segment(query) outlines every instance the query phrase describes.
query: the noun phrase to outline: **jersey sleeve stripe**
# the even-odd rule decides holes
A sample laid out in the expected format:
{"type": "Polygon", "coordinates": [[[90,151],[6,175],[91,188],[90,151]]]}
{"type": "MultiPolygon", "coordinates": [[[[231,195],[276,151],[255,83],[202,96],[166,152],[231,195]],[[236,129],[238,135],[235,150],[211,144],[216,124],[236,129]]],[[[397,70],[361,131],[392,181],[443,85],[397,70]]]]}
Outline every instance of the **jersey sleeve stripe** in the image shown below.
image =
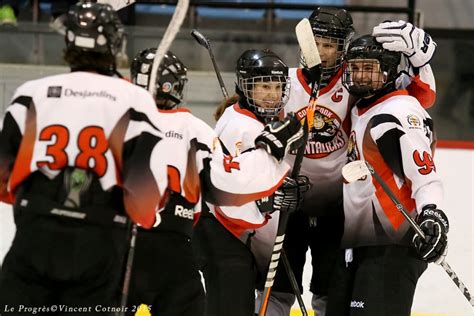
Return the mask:
{"type": "Polygon", "coordinates": [[[160,130],[156,125],[151,122],[147,115],[141,112],[139,112],[131,108],[130,111],[130,120],[132,121],[141,122],[145,122],[158,131],[160,131],[160,130]]]}
{"type": "Polygon", "coordinates": [[[382,114],[374,116],[371,120],[371,128],[377,127],[379,125],[385,123],[394,123],[400,126],[402,126],[401,122],[395,116],[388,114],[382,114]]]}
{"type": "Polygon", "coordinates": [[[32,97],[26,96],[18,96],[18,97],[14,99],[11,103],[12,104],[19,104],[24,106],[28,108],[29,108],[32,102],[32,97]]]}

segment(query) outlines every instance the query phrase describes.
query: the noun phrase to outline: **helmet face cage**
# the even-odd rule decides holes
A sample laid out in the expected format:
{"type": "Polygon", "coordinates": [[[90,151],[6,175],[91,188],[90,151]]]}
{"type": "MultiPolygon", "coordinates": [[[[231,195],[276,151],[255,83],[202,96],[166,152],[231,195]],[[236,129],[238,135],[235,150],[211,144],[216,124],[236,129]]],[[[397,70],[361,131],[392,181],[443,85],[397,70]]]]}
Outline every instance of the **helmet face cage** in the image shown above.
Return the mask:
{"type": "MultiPolygon", "coordinates": [[[[343,54],[347,48],[354,34],[354,31],[352,19],[349,13],[343,9],[338,9],[326,8],[328,9],[317,8],[311,15],[309,19],[312,27],[314,37],[316,42],[323,46],[321,49],[318,45],[319,50],[324,49],[324,45],[330,44],[337,45],[337,48],[333,56],[330,57],[323,61],[322,76],[323,83],[329,79],[339,68],[342,64],[342,60],[343,54]]],[[[300,62],[303,66],[307,66],[303,57],[300,62]]]]}
{"type": "MultiPolygon", "coordinates": [[[[158,69],[157,77],[155,86],[156,92],[156,97],[155,101],[158,107],[162,109],[170,109],[178,105],[183,103],[185,86],[187,81],[187,69],[181,61],[170,51],[168,51],[163,58],[158,69]]],[[[136,56],[132,63],[131,68],[132,82],[145,88],[148,88],[152,67],[155,56],[156,49],[152,48],[143,51],[136,56]]]]}
{"type": "Polygon", "coordinates": [[[352,43],[346,53],[345,58],[347,65],[344,70],[342,81],[343,84],[350,93],[358,97],[368,97],[373,95],[395,81],[399,75],[398,68],[400,63],[401,55],[399,52],[393,52],[386,50],[371,36],[363,36],[352,43]]]}
{"type": "Polygon", "coordinates": [[[380,63],[377,59],[352,59],[347,61],[347,66],[344,71],[342,81],[344,85],[350,93],[358,97],[368,97],[374,95],[377,91],[386,86],[387,83],[388,73],[381,70],[380,63]]]}
{"type": "Polygon", "coordinates": [[[84,2],[80,2],[70,8],[65,22],[66,32],[65,39],[67,48],[77,48],[83,51],[97,52],[106,54],[108,53],[114,56],[119,52],[122,43],[124,32],[123,26],[117,14],[110,5],[97,3],[84,2]]]}
{"type": "Polygon", "coordinates": [[[267,49],[261,50],[251,49],[244,52],[238,59],[236,69],[237,80],[236,85],[236,92],[240,97],[242,102],[245,101],[251,110],[258,116],[266,120],[268,120],[278,115],[285,105],[289,98],[290,84],[290,80],[288,74],[288,66],[274,53],[267,49]]]}
{"type": "Polygon", "coordinates": [[[276,117],[284,107],[289,98],[290,90],[290,80],[289,76],[284,76],[280,75],[278,76],[272,75],[274,76],[257,76],[248,78],[238,77],[238,87],[243,93],[249,105],[254,111],[259,116],[270,119],[276,117]],[[260,94],[258,90],[262,91],[260,94]]]}

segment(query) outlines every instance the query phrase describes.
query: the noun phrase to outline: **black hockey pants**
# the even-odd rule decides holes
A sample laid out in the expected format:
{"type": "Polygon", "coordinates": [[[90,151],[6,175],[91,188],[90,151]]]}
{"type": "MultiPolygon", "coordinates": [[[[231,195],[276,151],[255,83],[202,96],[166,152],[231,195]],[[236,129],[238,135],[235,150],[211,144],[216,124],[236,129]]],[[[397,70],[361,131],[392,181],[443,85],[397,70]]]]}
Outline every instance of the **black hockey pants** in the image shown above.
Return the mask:
{"type": "Polygon", "coordinates": [[[26,313],[41,315],[86,315],[99,314],[108,315],[110,310],[118,307],[118,291],[122,273],[123,262],[126,245],[126,232],[125,228],[107,227],[89,224],[83,221],[67,218],[15,212],[15,219],[17,230],[13,243],[4,261],[0,276],[0,310],[7,315],[14,315],[26,313]],[[5,312],[8,305],[9,313],[5,312]]]}

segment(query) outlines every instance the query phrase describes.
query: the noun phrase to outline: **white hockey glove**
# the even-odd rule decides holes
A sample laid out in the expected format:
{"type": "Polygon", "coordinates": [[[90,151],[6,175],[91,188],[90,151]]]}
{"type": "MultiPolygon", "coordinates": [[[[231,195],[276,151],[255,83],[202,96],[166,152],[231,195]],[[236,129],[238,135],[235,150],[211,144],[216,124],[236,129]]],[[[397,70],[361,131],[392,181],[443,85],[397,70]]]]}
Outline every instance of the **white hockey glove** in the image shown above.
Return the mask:
{"type": "Polygon", "coordinates": [[[291,150],[294,150],[303,145],[303,129],[300,122],[293,113],[289,113],[283,121],[273,121],[267,124],[264,129],[255,140],[255,144],[257,148],[263,148],[271,155],[281,162],[286,154],[291,150]]]}
{"type": "Polygon", "coordinates": [[[304,195],[311,187],[308,177],[300,175],[296,180],[290,177],[286,177],[280,187],[270,196],[256,201],[257,206],[262,213],[272,213],[276,211],[292,213],[297,210],[303,201],[304,195]]]}
{"type": "Polygon", "coordinates": [[[397,22],[383,22],[373,28],[372,34],[376,39],[386,50],[401,52],[407,56],[413,67],[419,68],[429,63],[436,49],[436,43],[432,40],[431,36],[422,29],[415,27],[411,23],[400,20],[397,22]]]}
{"type": "Polygon", "coordinates": [[[432,262],[441,263],[447,255],[447,234],[449,230],[449,222],[444,212],[436,208],[435,204],[429,204],[424,206],[421,213],[417,216],[416,220],[427,239],[423,240],[420,236],[415,235],[413,239],[413,243],[422,259],[428,262],[432,262]]]}

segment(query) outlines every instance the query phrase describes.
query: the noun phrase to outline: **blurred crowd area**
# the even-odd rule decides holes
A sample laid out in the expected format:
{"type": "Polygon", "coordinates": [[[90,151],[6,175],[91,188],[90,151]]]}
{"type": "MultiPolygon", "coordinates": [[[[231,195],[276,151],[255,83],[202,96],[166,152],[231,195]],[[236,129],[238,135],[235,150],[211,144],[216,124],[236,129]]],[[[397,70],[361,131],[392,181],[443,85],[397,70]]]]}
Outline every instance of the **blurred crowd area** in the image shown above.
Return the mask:
{"type": "MultiPolygon", "coordinates": [[[[383,0],[245,0],[238,1],[214,0],[221,3],[261,3],[307,5],[324,5],[374,7],[408,8],[409,3],[414,4],[417,13],[415,22],[431,34],[438,45],[437,51],[431,63],[437,82],[437,102],[429,111],[435,120],[439,139],[474,141],[474,25],[471,20],[474,15],[474,0],[419,0],[415,1],[383,0]]],[[[236,60],[242,51],[251,48],[269,48],[278,53],[291,66],[298,66],[297,44],[293,28],[301,18],[309,16],[311,10],[228,8],[220,8],[198,5],[201,0],[194,0],[183,25],[171,48],[192,71],[214,71],[206,50],[196,44],[190,35],[191,29],[196,28],[211,40],[215,57],[222,72],[232,72],[236,60]]],[[[0,63],[51,65],[63,65],[62,56],[64,29],[62,22],[69,7],[77,1],[65,0],[44,1],[34,0],[0,0],[0,37],[5,44],[0,51],[0,63]]],[[[123,49],[122,67],[126,69],[134,54],[143,48],[157,46],[174,11],[176,1],[160,1],[159,5],[152,1],[137,1],[137,3],[119,11],[122,21],[126,26],[127,42],[123,49]]],[[[351,11],[358,36],[370,32],[372,27],[385,20],[408,20],[407,13],[371,12],[351,11]]],[[[0,81],[8,75],[0,73],[0,81]]]]}

